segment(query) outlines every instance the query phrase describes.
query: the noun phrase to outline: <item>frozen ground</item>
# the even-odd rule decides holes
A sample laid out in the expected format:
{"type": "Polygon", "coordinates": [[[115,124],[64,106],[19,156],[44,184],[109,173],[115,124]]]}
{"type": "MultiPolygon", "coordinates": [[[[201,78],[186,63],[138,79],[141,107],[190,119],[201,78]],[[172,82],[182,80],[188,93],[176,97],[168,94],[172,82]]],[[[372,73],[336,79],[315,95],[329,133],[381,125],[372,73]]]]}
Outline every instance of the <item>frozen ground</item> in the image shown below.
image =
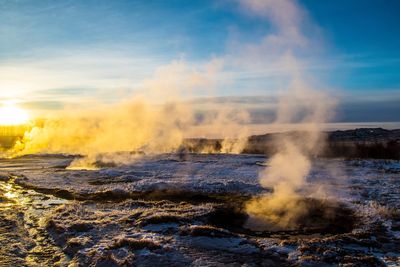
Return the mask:
{"type": "Polygon", "coordinates": [[[142,157],[133,163],[125,166],[115,167],[105,165],[97,170],[66,170],[73,158],[56,155],[30,156],[14,159],[0,159],[0,266],[220,266],[396,266],[400,266],[400,161],[322,159],[316,160],[302,193],[311,196],[315,211],[308,221],[312,226],[305,224],[295,230],[254,232],[244,227],[247,218],[242,209],[244,203],[253,196],[271,192],[258,184],[258,174],[265,166],[264,156],[244,155],[220,155],[191,154],[183,156],[169,154],[142,157]],[[320,223],[323,209],[330,209],[332,214],[324,222],[320,223]]]}

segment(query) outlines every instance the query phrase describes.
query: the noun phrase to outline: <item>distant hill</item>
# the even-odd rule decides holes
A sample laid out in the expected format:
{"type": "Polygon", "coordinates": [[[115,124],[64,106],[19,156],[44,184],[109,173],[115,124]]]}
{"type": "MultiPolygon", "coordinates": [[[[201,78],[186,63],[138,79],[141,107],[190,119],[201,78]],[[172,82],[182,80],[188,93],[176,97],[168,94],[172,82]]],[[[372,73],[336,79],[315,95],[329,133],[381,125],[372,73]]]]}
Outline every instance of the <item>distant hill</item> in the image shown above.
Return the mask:
{"type": "MultiPolygon", "coordinates": [[[[390,159],[400,159],[400,129],[394,130],[388,130],[380,128],[360,128],[360,129],[337,131],[324,132],[321,136],[320,149],[310,156],[321,157],[365,158],[390,159]]],[[[247,142],[242,152],[246,154],[262,154],[270,156],[277,152],[279,148],[276,142],[284,135],[288,135],[301,146],[305,139],[305,132],[293,132],[275,133],[260,135],[256,135],[248,137],[247,142]]],[[[179,150],[180,153],[220,153],[224,144],[222,139],[191,138],[184,140],[179,150]]],[[[7,149],[12,147],[16,141],[23,137],[24,133],[27,129],[20,126],[9,126],[5,127],[0,127],[0,148],[7,149]]]]}
{"type": "MultiPolygon", "coordinates": [[[[400,129],[394,130],[388,130],[380,128],[359,128],[361,129],[338,131],[323,132],[322,137],[323,141],[320,145],[324,144],[316,154],[311,156],[326,157],[363,158],[400,159],[400,129]]],[[[276,140],[283,135],[290,135],[291,139],[300,144],[304,141],[304,132],[286,132],[284,133],[275,133],[250,136],[246,145],[242,153],[255,154],[265,154],[269,156],[274,154],[278,149],[276,140]]],[[[200,152],[212,149],[217,152],[221,150],[223,140],[219,139],[186,139],[182,146],[182,150],[193,152],[200,152]]]]}

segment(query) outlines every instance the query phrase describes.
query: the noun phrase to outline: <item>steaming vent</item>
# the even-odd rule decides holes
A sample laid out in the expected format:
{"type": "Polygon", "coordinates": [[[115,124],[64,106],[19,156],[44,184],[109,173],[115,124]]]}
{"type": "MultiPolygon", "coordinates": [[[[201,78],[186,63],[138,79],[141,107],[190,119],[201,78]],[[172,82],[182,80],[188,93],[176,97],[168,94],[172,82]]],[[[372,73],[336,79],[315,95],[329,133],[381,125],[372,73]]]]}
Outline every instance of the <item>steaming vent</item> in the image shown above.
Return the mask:
{"type": "Polygon", "coordinates": [[[284,209],[275,213],[275,220],[268,220],[268,217],[260,211],[259,216],[250,216],[245,212],[243,208],[238,208],[233,205],[229,206],[222,206],[218,208],[210,215],[208,223],[218,227],[227,229],[232,232],[240,234],[245,234],[255,236],[261,236],[266,237],[280,234],[284,235],[288,234],[293,235],[326,234],[339,234],[351,232],[358,223],[357,217],[354,211],[349,207],[342,203],[334,201],[314,198],[294,198],[292,204],[302,208],[303,212],[296,217],[285,226],[277,222],[282,220],[288,216],[288,211],[284,209]]]}

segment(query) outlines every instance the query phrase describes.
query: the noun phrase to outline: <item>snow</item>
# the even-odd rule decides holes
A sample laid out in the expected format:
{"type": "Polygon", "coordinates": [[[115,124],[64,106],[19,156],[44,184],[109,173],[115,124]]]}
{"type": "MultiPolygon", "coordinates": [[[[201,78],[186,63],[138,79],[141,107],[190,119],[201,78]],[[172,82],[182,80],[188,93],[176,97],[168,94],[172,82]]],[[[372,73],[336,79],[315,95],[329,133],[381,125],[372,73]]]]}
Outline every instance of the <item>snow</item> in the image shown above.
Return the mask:
{"type": "Polygon", "coordinates": [[[306,236],[286,233],[263,237],[235,231],[228,227],[212,225],[210,216],[221,205],[239,206],[236,196],[247,197],[270,192],[270,189],[261,187],[259,183],[259,172],[269,165],[263,164],[267,159],[260,155],[189,154],[183,159],[171,154],[145,156],[128,165],[102,168],[95,170],[68,170],[68,166],[74,158],[62,156],[39,156],[0,160],[0,193],[11,188],[16,195],[17,203],[27,203],[24,209],[16,205],[16,211],[27,214],[41,223],[34,227],[47,234],[43,236],[35,235],[29,238],[51,239],[54,246],[68,254],[68,258],[83,265],[93,262],[99,265],[122,265],[127,262],[140,266],[162,265],[189,266],[211,266],[241,264],[256,266],[261,262],[279,265],[283,263],[292,264],[326,263],[330,261],[342,263],[346,254],[346,261],[384,262],[393,267],[400,262],[396,250],[400,240],[398,211],[400,207],[400,167],[399,161],[371,160],[318,159],[313,161],[313,167],[307,178],[307,183],[300,193],[317,197],[332,198],[345,203],[355,211],[360,221],[350,233],[330,234],[324,233],[306,236]],[[370,249],[371,244],[379,244],[375,249],[370,249]],[[216,196],[213,200],[205,197],[216,196]]]}

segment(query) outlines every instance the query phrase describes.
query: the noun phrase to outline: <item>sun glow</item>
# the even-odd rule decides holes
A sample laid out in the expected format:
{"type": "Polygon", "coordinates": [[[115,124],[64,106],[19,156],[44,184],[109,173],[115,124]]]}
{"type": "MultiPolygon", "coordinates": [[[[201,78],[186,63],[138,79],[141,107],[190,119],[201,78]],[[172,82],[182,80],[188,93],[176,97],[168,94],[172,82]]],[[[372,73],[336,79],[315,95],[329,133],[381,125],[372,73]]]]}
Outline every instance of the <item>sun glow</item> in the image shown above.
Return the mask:
{"type": "Polygon", "coordinates": [[[27,124],[29,121],[29,115],[27,111],[18,107],[13,104],[7,104],[1,107],[0,108],[0,125],[3,126],[14,126],[27,124]]]}

